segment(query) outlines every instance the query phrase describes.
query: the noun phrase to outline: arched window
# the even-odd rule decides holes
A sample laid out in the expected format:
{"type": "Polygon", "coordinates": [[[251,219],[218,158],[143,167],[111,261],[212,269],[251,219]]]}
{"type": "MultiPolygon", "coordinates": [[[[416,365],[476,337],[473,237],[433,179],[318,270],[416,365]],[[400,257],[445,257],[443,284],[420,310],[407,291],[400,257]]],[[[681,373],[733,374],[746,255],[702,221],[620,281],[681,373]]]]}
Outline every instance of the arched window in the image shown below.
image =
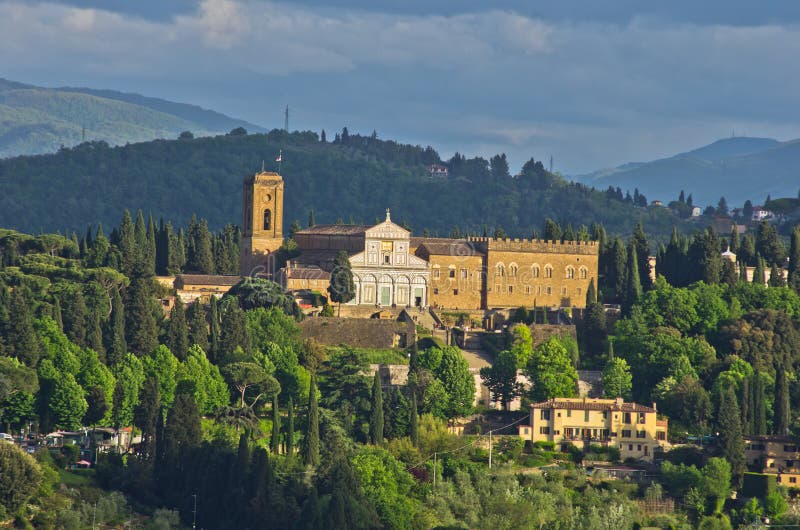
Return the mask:
{"type": "Polygon", "coordinates": [[[574,279],[575,271],[575,270],[572,266],[568,266],[566,269],[566,278],[569,279],[574,279]]]}
{"type": "Polygon", "coordinates": [[[552,275],[553,271],[552,266],[548,265],[546,265],[544,270],[545,274],[545,278],[552,278],[552,275]]]}
{"type": "Polygon", "coordinates": [[[503,277],[505,274],[505,270],[503,265],[502,264],[498,264],[496,267],[496,275],[499,277],[503,277]]]}
{"type": "Polygon", "coordinates": [[[268,208],[264,210],[263,219],[263,230],[271,230],[271,212],[268,208]]]}
{"type": "Polygon", "coordinates": [[[532,270],[532,276],[535,278],[539,278],[540,274],[540,267],[537,265],[533,265],[532,270]]]}
{"type": "Polygon", "coordinates": [[[580,279],[587,279],[588,274],[588,270],[584,267],[581,267],[579,271],[579,275],[580,279]]]}
{"type": "Polygon", "coordinates": [[[509,267],[509,272],[511,277],[516,277],[517,275],[518,268],[516,264],[511,264],[509,267]]]}

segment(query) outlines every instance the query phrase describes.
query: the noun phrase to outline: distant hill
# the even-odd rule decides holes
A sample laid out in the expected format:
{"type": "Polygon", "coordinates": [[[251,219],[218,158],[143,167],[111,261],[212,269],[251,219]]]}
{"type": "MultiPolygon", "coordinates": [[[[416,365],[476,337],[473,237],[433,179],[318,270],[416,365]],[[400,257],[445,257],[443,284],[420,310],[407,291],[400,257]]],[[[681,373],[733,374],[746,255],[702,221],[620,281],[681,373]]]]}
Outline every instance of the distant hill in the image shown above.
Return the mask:
{"type": "Polygon", "coordinates": [[[669,234],[676,219],[666,208],[639,208],[581,184],[572,184],[544,170],[543,164],[526,164],[527,169],[517,177],[492,172],[488,160],[481,158],[450,160],[450,179],[431,178],[425,165],[442,162],[435,150],[351,134],[334,142],[322,143],[314,132],[288,133],[276,130],[267,134],[233,135],[177,140],[160,140],[114,147],[96,141],[51,154],[0,160],[0,226],[36,233],[42,230],[85,230],[86,224],[102,222],[106,227],[118,224],[123,208],[148,212],[183,225],[193,213],[207,219],[212,228],[240,222],[242,179],[265,165],[274,171],[274,158],[283,149],[282,173],[285,179],[285,230],[296,219],[304,226],[313,207],[317,223],[371,223],[383,218],[385,208],[392,208],[392,219],[406,223],[419,235],[426,228],[439,235],[493,232],[501,226],[510,237],[530,237],[535,229],[541,234],[545,217],[557,220],[565,227],[571,222],[576,233],[582,223],[603,222],[610,233],[630,234],[639,220],[653,233],[669,234]]]}
{"type": "Polygon", "coordinates": [[[601,189],[611,186],[632,190],[637,188],[651,200],[658,199],[666,202],[676,199],[680,189],[693,195],[694,203],[700,205],[716,205],[720,197],[724,195],[729,205],[740,205],[749,199],[755,204],[762,204],[767,196],[796,196],[800,185],[800,140],[782,142],[766,138],[733,137],[720,140],[695,150],[651,162],[627,164],[616,168],[603,170],[576,178],[601,189]]]}
{"type": "Polygon", "coordinates": [[[198,136],[218,134],[241,126],[251,132],[264,132],[259,126],[195,106],[132,94],[111,91],[80,88],[43,88],[7,80],[0,78],[0,158],[28,154],[37,154],[54,152],[63,146],[71,147],[83,141],[104,141],[112,145],[145,141],[160,138],[175,138],[180,132],[188,130],[198,136]]]}

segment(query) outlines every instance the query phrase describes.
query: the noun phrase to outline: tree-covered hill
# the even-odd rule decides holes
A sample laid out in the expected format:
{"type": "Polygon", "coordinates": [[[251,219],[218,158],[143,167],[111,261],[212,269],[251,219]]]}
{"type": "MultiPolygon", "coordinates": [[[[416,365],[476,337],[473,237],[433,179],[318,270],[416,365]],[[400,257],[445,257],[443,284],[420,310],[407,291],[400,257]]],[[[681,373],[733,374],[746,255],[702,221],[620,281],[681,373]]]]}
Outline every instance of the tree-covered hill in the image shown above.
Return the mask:
{"type": "Polygon", "coordinates": [[[622,193],[598,192],[582,184],[568,183],[531,159],[517,176],[510,176],[505,156],[467,159],[457,154],[447,162],[451,176],[445,180],[431,178],[424,166],[441,161],[435,150],[380,140],[375,136],[349,135],[346,129],[331,142],[321,141],[316,133],[273,131],[267,134],[246,135],[242,129],[221,136],[191,139],[163,140],[113,147],[101,142],[86,143],[54,154],[0,160],[0,226],[31,232],[43,230],[83,230],[88,223],[117,224],[121,208],[144,211],[182,225],[194,214],[207,219],[212,229],[238,222],[241,216],[241,184],[244,177],[260,169],[264,160],[269,171],[277,169],[274,160],[281,149],[283,153],[282,173],[285,180],[285,230],[294,219],[304,224],[313,208],[317,223],[352,222],[372,223],[391,207],[394,220],[407,223],[418,235],[425,229],[441,235],[491,232],[500,227],[511,237],[530,237],[549,217],[578,230],[579,226],[602,221],[610,233],[629,234],[640,220],[650,234],[668,234],[677,220],[667,209],[643,207],[647,200],[641,197],[637,208],[634,201],[622,199],[622,193]]]}
{"type": "Polygon", "coordinates": [[[103,140],[113,145],[151,140],[156,138],[177,137],[180,132],[188,130],[197,135],[215,134],[242,126],[255,130],[256,126],[199,107],[131,94],[78,88],[54,89],[33,86],[0,79],[0,157],[55,152],[61,146],[73,146],[84,140],[103,140]]]}

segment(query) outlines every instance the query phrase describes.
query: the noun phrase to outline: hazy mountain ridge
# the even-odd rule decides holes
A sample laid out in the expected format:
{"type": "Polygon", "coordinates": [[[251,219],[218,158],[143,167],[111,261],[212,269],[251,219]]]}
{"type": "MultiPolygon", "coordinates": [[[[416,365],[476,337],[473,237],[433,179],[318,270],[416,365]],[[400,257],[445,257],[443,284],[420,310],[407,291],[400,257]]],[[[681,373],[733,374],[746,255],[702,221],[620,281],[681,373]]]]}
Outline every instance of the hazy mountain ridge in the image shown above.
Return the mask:
{"type": "Polygon", "coordinates": [[[55,89],[37,87],[0,78],[0,157],[56,152],[62,146],[72,146],[84,141],[101,140],[113,145],[164,138],[173,138],[183,131],[188,130],[199,136],[217,134],[240,126],[252,130],[264,130],[255,125],[195,106],[132,94],[79,88],[55,89]]]}
{"type": "Polygon", "coordinates": [[[796,196],[800,182],[800,140],[780,141],[767,138],[733,137],[719,140],[703,147],[670,157],[643,163],[634,163],[575,177],[600,189],[612,186],[628,190],[637,189],[651,200],[657,199],[666,202],[676,199],[680,189],[692,194],[695,204],[702,205],[716,204],[721,196],[725,196],[730,205],[739,205],[749,199],[755,204],[763,203],[766,197],[796,196]]]}

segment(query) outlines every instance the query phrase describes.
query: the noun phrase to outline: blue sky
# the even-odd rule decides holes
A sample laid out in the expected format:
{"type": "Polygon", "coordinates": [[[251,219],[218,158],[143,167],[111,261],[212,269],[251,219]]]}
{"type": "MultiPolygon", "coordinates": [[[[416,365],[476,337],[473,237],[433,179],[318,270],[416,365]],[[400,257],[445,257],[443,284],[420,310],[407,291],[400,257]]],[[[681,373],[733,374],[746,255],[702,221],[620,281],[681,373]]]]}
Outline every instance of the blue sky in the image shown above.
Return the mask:
{"type": "Polygon", "coordinates": [[[369,134],[375,128],[380,137],[435,146],[446,157],[456,150],[475,156],[506,152],[515,168],[531,156],[547,161],[552,154],[558,171],[576,173],[684,152],[732,133],[788,139],[800,137],[800,67],[800,2],[684,1],[657,2],[576,0],[546,1],[300,0],[284,3],[255,0],[66,0],[51,2],[0,0],[0,77],[47,86],[82,86],[117,89],[201,105],[269,127],[281,127],[283,106],[291,106],[292,128],[334,131],[344,127],[369,134]]]}

